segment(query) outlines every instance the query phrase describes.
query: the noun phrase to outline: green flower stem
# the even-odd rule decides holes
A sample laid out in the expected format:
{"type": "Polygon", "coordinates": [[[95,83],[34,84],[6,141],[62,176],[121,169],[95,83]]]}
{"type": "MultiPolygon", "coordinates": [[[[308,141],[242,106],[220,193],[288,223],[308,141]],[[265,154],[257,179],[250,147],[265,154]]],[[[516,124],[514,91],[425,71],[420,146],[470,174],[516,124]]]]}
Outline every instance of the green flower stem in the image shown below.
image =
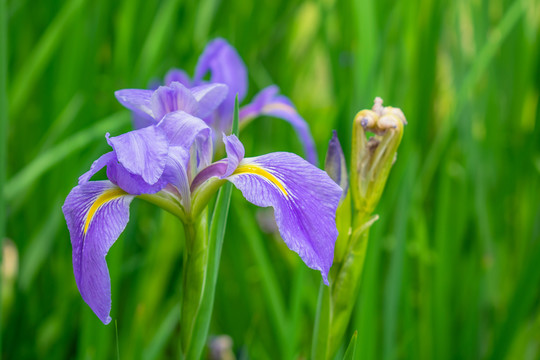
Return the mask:
{"type": "MultiPolygon", "coordinates": [[[[184,269],[181,331],[182,355],[185,360],[197,360],[201,359],[205,346],[213,310],[215,292],[223,242],[227,222],[232,190],[232,185],[224,180],[215,178],[208,181],[193,194],[191,210],[187,224],[185,221],[186,245],[184,269]],[[225,185],[219,191],[213,211],[211,222],[208,226],[208,202],[222,185],[225,185]],[[190,222],[190,218],[196,221],[190,222]]],[[[236,98],[234,111],[232,133],[238,135],[238,98],[236,98]]]]}
{"type": "Polygon", "coordinates": [[[203,352],[207,337],[214,305],[215,291],[225,231],[227,222],[232,190],[232,184],[228,183],[219,191],[213,213],[210,228],[208,251],[209,254],[206,277],[202,301],[193,328],[193,334],[196,334],[185,354],[185,359],[192,360],[199,360],[203,352]]]}
{"type": "Polygon", "coordinates": [[[203,184],[202,184],[200,188],[196,190],[193,196],[192,205],[192,216],[197,217],[207,206],[209,202],[219,189],[223,185],[227,182],[223,180],[216,177],[208,180],[203,184]]]}
{"type": "Polygon", "coordinates": [[[330,328],[328,351],[328,359],[335,354],[339,348],[348,325],[360,286],[369,236],[369,229],[377,217],[368,220],[353,233],[347,254],[331,285],[331,306],[332,320],[330,328]]]}
{"type": "Polygon", "coordinates": [[[204,210],[196,220],[184,223],[186,246],[184,253],[183,286],[183,291],[181,321],[181,339],[182,351],[184,355],[190,352],[194,337],[200,336],[193,331],[195,326],[203,300],[203,295],[207,274],[209,253],[208,224],[208,211],[204,210]]]}
{"type": "Polygon", "coordinates": [[[142,194],[137,196],[137,197],[161,208],[165,210],[180,219],[184,224],[188,222],[187,218],[181,205],[172,197],[167,195],[167,193],[163,191],[156,194],[142,194]]]}
{"type": "Polygon", "coordinates": [[[332,359],[340,346],[352,312],[359,289],[367,248],[370,226],[379,218],[375,216],[371,218],[364,218],[362,226],[356,226],[357,230],[351,235],[348,248],[343,262],[336,262],[330,272],[331,286],[326,286],[322,283],[320,288],[317,312],[315,321],[312,350],[312,359],[319,360],[332,359]]]}

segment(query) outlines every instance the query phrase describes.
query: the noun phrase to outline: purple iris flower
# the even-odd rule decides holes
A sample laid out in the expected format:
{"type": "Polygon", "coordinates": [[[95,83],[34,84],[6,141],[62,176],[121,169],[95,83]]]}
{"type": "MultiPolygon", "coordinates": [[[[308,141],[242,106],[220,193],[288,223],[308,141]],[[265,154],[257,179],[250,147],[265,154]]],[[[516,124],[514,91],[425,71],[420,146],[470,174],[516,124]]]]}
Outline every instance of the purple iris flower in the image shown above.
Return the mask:
{"type": "Polygon", "coordinates": [[[328,285],[328,273],[333,261],[334,246],[337,236],[335,215],[342,193],[341,188],[324,172],[295,154],[281,152],[248,158],[244,157],[244,147],[235,135],[223,136],[227,158],[212,163],[213,150],[212,129],[201,118],[218,108],[226,96],[226,86],[218,84],[210,84],[188,89],[179,82],[172,82],[170,87],[161,87],[155,91],[143,90],[124,91],[119,97],[120,101],[133,110],[158,119],[157,123],[114,137],[105,136],[112,150],[95,161],[88,172],[79,177],[79,183],[69,194],[63,206],[63,210],[72,241],[74,274],[78,288],[84,300],[105,324],[110,323],[111,296],[110,279],[105,257],[109,249],[123,231],[129,219],[129,205],[136,196],[160,205],[185,221],[195,218],[206,205],[200,198],[208,198],[208,190],[225,181],[231,181],[250,203],[263,207],[273,206],[277,224],[282,238],[290,249],[298,253],[307,266],[320,271],[324,282],[328,285]],[[91,177],[103,167],[107,168],[107,181],[90,181],[91,177]]]}
{"type": "MultiPolygon", "coordinates": [[[[218,133],[224,132],[228,133],[231,129],[234,104],[236,93],[240,103],[244,100],[247,94],[248,84],[247,70],[245,65],[235,48],[230,45],[225,39],[217,38],[208,44],[199,58],[193,79],[189,77],[185,71],[177,69],[170,70],[165,77],[165,85],[177,82],[189,88],[199,86],[206,83],[205,76],[210,73],[210,83],[220,83],[228,86],[229,91],[225,99],[215,111],[205,116],[199,116],[218,133]]],[[[290,123],[297,133],[304,148],[306,159],[313,164],[317,165],[318,160],[315,145],[307,123],[298,113],[292,103],[287,97],[278,94],[279,90],[277,86],[271,85],[258,93],[250,103],[241,108],[239,116],[240,127],[244,126],[258,116],[268,116],[282,119],[290,123]]],[[[147,114],[134,110],[134,125],[136,129],[157,123],[159,119],[153,118],[147,114]]],[[[119,100],[122,104],[121,96],[125,90],[121,90],[116,93],[119,100]]]]}

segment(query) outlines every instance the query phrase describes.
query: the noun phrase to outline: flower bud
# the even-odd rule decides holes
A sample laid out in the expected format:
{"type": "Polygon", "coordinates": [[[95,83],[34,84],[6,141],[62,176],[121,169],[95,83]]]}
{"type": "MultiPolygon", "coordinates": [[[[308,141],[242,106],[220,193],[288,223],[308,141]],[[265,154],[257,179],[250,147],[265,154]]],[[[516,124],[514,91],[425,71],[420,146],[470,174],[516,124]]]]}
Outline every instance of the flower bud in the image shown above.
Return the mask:
{"type": "Polygon", "coordinates": [[[355,117],[353,127],[353,140],[352,159],[351,188],[355,210],[366,216],[372,213],[378,202],[382,193],[403,134],[404,126],[407,122],[403,113],[399,108],[389,107],[383,107],[383,100],[377,97],[371,110],[361,110],[355,117]],[[373,133],[369,138],[367,132],[373,133]]]}
{"type": "Polygon", "coordinates": [[[328,150],[326,156],[324,169],[328,174],[342,189],[343,190],[342,199],[344,199],[347,193],[349,185],[347,168],[345,159],[341,145],[337,136],[337,132],[333,130],[333,135],[331,141],[330,139],[328,150]]]}

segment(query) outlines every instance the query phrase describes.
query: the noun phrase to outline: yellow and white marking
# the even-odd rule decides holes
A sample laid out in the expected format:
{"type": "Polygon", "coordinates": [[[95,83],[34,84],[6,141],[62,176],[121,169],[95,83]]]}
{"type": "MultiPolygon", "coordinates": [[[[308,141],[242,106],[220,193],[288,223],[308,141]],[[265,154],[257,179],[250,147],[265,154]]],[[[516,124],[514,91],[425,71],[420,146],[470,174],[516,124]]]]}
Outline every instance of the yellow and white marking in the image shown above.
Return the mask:
{"type": "Polygon", "coordinates": [[[120,188],[112,188],[107,190],[106,190],[99,196],[97,198],[90,208],[87,214],[84,229],[84,235],[86,235],[90,224],[96,213],[101,206],[110,201],[128,194],[120,188]]]}
{"type": "Polygon", "coordinates": [[[232,175],[245,174],[251,174],[260,176],[271,182],[273,184],[288,198],[288,193],[281,181],[272,174],[263,168],[255,164],[241,164],[235,170],[232,175]]]}

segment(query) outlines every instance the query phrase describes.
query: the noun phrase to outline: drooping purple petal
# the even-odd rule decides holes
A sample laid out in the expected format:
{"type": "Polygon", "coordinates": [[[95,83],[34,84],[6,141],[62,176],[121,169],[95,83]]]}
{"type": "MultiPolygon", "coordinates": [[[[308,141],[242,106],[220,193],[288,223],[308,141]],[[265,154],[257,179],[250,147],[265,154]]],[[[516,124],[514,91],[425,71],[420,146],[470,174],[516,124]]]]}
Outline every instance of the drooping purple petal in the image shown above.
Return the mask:
{"type": "Polygon", "coordinates": [[[273,153],[253,158],[245,158],[228,179],[241,191],[246,199],[256,205],[264,207],[270,206],[274,208],[276,220],[281,236],[289,248],[299,254],[306,265],[313,269],[320,270],[324,282],[328,285],[328,273],[333,261],[334,246],[338,233],[336,228],[335,215],[342,193],[341,189],[327,174],[296,155],[289,153],[273,153]]]}
{"type": "Polygon", "coordinates": [[[129,219],[129,205],[133,198],[108,181],[92,181],[75,187],[68,196],[62,208],[70,234],[73,252],[73,266],[76,283],[82,297],[102,322],[108,324],[111,320],[110,314],[111,306],[111,292],[110,279],[105,257],[111,247],[124,229],[129,219]]]}
{"type": "Polygon", "coordinates": [[[151,98],[151,107],[154,118],[159,121],[167,114],[176,111],[180,110],[190,114],[196,114],[198,110],[198,102],[192,94],[191,91],[179,82],[174,82],[167,86],[160,86],[153,94],[151,98]]]}
{"type": "Polygon", "coordinates": [[[229,136],[223,135],[223,141],[225,145],[227,156],[227,168],[225,173],[220,177],[223,178],[228,177],[235,171],[239,164],[243,159],[245,154],[245,150],[242,143],[240,141],[234,134],[229,136]]]}
{"type": "Polygon", "coordinates": [[[108,142],[113,148],[116,154],[118,161],[126,170],[135,175],[140,175],[144,181],[150,185],[155,184],[160,178],[164,170],[167,158],[168,146],[167,138],[162,130],[155,126],[150,126],[145,128],[132,131],[112,138],[108,138],[108,142]]]}
{"type": "Polygon", "coordinates": [[[278,95],[279,90],[274,84],[264,89],[255,97],[251,103],[245,106],[240,110],[239,119],[241,123],[249,121],[258,116],[264,115],[278,118],[289,122],[295,130],[304,148],[306,159],[312,164],[317,165],[318,159],[315,144],[308,125],[306,121],[299,115],[291,101],[286,97],[282,95],[278,95]]]}
{"type": "Polygon", "coordinates": [[[249,121],[261,115],[262,110],[265,105],[272,102],[272,101],[276,96],[279,92],[279,88],[275,85],[271,85],[266,87],[257,94],[249,104],[242,107],[239,112],[239,121],[244,122],[249,121]]]}
{"type": "Polygon", "coordinates": [[[192,94],[198,102],[198,111],[195,113],[193,115],[203,119],[210,115],[223,101],[226,97],[228,93],[228,89],[227,85],[214,83],[206,84],[194,87],[190,89],[192,94]]]}
{"type": "MultiPolygon", "coordinates": [[[[156,193],[163,189],[168,184],[163,175],[153,184],[149,184],[143,179],[141,175],[134,174],[126,170],[116,159],[107,164],[107,177],[108,179],[126,192],[133,195],[150,194],[156,193]]],[[[164,172],[166,171],[166,166],[164,172]]]]}
{"type": "Polygon", "coordinates": [[[173,82],[178,82],[189,88],[190,86],[191,88],[191,80],[189,76],[188,76],[186,72],[180,69],[176,69],[172,68],[174,69],[169,70],[165,76],[165,85],[169,85],[173,82]]]}
{"type": "Polygon", "coordinates": [[[343,190],[343,197],[345,197],[349,186],[348,179],[348,175],[345,157],[337,135],[337,133],[334,129],[332,138],[329,143],[329,145],[325,160],[325,170],[328,174],[343,190]]]}
{"type": "Polygon", "coordinates": [[[230,88],[226,98],[217,110],[220,122],[218,128],[223,131],[227,131],[231,127],[235,98],[238,93],[239,103],[244,99],[247,92],[247,70],[243,61],[235,49],[224,39],[219,38],[210,42],[206,47],[199,59],[196,68],[194,79],[194,85],[201,84],[205,75],[209,72],[211,73],[210,80],[213,83],[220,83],[225,84],[230,88]]]}
{"type": "Polygon", "coordinates": [[[111,151],[111,152],[104,154],[93,163],[89,171],[79,177],[79,185],[82,185],[88,182],[92,176],[104,167],[107,166],[107,177],[111,182],[119,187],[126,192],[133,195],[148,194],[157,193],[167,185],[167,180],[162,177],[154,184],[149,184],[139,175],[134,174],[125,169],[123,165],[118,160],[115,151],[111,151]]]}

